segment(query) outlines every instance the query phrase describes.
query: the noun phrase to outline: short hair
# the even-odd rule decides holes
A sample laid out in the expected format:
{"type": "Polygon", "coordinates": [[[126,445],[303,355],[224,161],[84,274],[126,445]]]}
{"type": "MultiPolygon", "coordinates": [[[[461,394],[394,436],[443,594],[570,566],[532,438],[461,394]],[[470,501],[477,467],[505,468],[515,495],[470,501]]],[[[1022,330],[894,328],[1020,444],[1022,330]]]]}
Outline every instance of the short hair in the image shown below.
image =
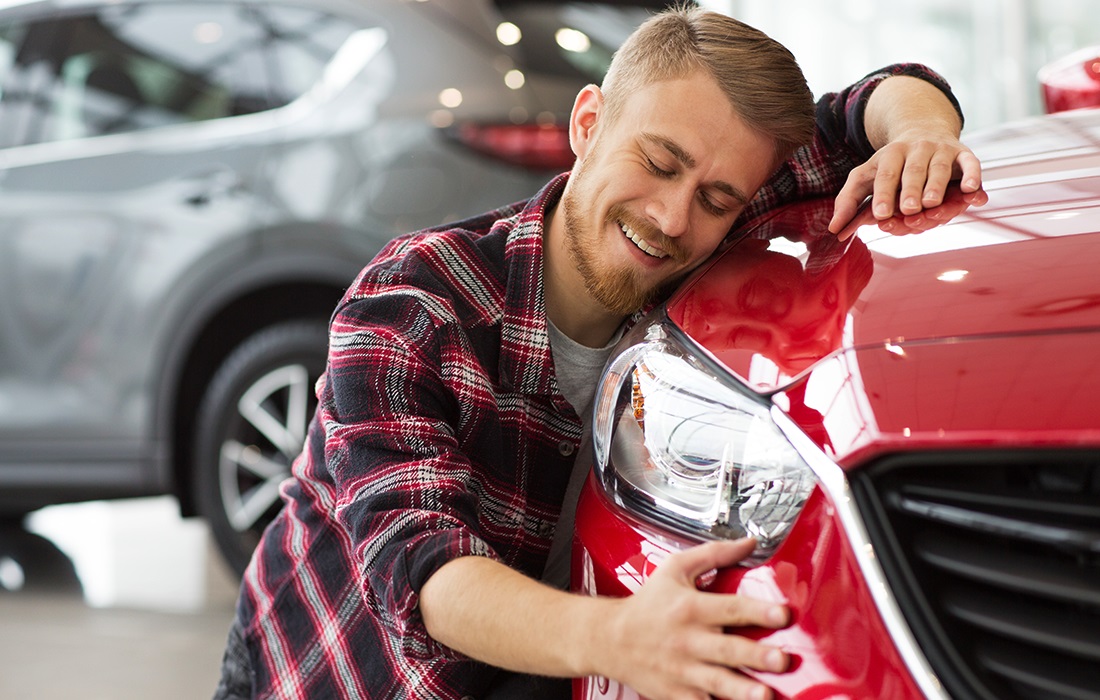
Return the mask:
{"type": "Polygon", "coordinates": [[[714,77],[738,115],[751,128],[775,140],[777,166],[798,148],[812,141],[815,125],[813,97],[797,61],[788,49],[762,32],[731,17],[694,6],[678,6],[654,15],[637,28],[616,52],[601,87],[605,101],[606,116],[613,120],[619,113],[626,98],[639,89],[655,82],[682,78],[701,68],[714,77]]]}

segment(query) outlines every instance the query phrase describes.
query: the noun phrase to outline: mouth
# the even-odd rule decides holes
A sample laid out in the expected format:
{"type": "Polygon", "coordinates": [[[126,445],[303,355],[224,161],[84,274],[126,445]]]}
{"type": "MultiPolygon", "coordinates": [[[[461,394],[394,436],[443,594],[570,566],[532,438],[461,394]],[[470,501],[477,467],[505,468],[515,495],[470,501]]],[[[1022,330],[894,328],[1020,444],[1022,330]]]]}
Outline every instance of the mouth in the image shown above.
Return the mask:
{"type": "Polygon", "coordinates": [[[631,241],[634,245],[647,255],[654,258],[661,259],[669,257],[669,253],[653,246],[647,242],[628,225],[620,220],[616,222],[626,238],[631,241]]]}

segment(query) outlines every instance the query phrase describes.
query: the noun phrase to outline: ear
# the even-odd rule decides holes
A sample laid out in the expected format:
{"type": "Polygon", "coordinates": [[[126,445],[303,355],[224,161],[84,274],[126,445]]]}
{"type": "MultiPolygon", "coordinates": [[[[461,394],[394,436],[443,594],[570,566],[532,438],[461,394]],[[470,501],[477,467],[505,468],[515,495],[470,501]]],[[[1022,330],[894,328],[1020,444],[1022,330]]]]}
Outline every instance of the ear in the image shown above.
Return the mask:
{"type": "Polygon", "coordinates": [[[577,96],[570,116],[569,135],[571,148],[578,160],[583,160],[590,151],[597,132],[596,128],[603,113],[603,107],[604,101],[602,91],[595,85],[590,84],[581,90],[577,96]]]}

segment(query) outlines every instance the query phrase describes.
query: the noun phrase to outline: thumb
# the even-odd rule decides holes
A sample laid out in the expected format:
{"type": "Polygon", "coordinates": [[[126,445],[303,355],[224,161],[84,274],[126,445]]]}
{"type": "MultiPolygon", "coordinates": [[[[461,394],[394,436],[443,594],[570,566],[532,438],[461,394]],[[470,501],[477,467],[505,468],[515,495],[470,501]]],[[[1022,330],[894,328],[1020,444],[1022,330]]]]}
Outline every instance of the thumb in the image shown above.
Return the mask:
{"type": "Polygon", "coordinates": [[[742,538],[734,541],[725,540],[711,542],[693,547],[670,557],[665,564],[671,573],[692,583],[700,576],[712,570],[732,566],[749,556],[756,549],[756,541],[752,538],[742,538]]]}

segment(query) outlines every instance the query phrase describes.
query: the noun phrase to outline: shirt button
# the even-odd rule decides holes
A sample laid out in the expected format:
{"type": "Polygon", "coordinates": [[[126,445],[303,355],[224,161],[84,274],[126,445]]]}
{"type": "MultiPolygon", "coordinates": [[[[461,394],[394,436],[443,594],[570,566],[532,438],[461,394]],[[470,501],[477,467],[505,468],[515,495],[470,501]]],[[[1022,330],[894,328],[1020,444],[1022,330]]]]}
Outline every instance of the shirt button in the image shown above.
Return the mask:
{"type": "Polygon", "coordinates": [[[563,440],[559,445],[559,453],[563,456],[568,457],[572,455],[576,449],[574,444],[571,441],[563,440]]]}

